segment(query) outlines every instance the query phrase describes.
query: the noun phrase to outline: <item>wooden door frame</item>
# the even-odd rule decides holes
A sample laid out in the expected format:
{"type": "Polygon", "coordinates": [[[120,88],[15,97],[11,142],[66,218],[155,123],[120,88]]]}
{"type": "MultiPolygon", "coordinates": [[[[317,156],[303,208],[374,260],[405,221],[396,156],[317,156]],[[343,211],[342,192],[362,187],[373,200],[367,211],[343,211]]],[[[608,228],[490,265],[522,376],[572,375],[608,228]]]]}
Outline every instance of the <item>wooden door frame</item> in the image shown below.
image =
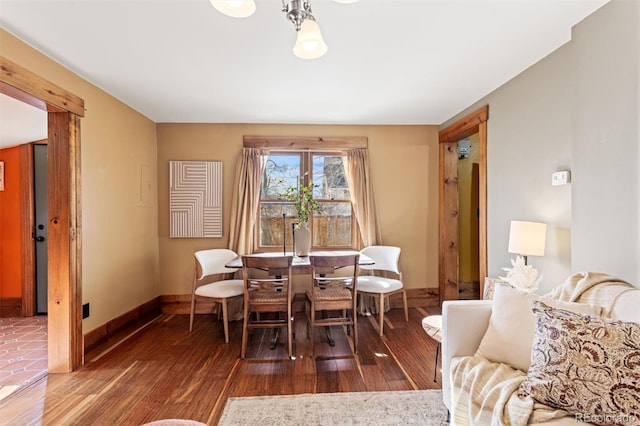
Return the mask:
{"type": "Polygon", "coordinates": [[[48,145],[49,149],[48,178],[49,184],[48,201],[48,367],[50,373],[70,372],[82,365],[83,357],[81,305],[82,301],[81,280],[81,240],[80,177],[80,118],[84,116],[84,101],[78,97],[5,58],[0,55],[0,92],[48,112],[48,145]]]}
{"type": "Polygon", "coordinates": [[[479,255],[480,295],[483,295],[484,279],[487,275],[487,132],[488,106],[484,106],[449,126],[439,132],[439,280],[439,291],[440,305],[445,300],[457,299],[459,278],[458,273],[458,257],[459,253],[458,232],[458,202],[457,197],[458,191],[457,162],[445,161],[447,153],[451,154],[455,146],[455,155],[457,160],[457,141],[477,133],[479,134],[479,255]]]}

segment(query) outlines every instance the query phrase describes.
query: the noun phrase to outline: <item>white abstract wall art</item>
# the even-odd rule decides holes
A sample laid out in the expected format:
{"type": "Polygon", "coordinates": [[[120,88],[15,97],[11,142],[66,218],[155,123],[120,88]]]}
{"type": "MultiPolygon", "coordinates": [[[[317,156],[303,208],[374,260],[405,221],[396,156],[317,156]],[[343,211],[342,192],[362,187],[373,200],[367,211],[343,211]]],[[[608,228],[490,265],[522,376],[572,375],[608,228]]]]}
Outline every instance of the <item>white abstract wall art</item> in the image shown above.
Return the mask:
{"type": "Polygon", "coordinates": [[[170,161],[170,238],[221,238],[223,233],[222,218],[222,162],[192,161],[170,161]]]}

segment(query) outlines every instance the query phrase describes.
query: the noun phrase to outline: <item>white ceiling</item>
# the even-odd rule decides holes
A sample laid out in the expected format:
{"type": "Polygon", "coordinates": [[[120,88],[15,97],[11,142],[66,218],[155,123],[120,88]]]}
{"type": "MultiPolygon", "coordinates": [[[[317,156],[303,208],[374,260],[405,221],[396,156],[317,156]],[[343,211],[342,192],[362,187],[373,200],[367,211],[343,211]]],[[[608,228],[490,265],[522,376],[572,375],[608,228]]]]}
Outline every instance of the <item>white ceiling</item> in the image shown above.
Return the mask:
{"type": "MultiPolygon", "coordinates": [[[[312,0],[313,10],[329,48],[327,55],[317,60],[301,60],[291,54],[296,32],[281,11],[280,0],[257,0],[257,13],[246,19],[231,18],[218,13],[207,0],[44,0],[0,0],[0,26],[154,121],[165,122],[345,124],[440,124],[570,40],[571,27],[604,4],[606,0],[366,0],[347,5],[328,0],[312,0]]],[[[2,102],[2,129],[4,133],[6,108],[2,102]]],[[[90,115],[92,106],[89,102],[86,107],[90,115]]]]}
{"type": "Polygon", "coordinates": [[[47,138],[47,115],[46,111],[41,110],[23,102],[7,96],[0,94],[0,148],[4,148],[19,145],[28,142],[42,140],[47,138]]]}

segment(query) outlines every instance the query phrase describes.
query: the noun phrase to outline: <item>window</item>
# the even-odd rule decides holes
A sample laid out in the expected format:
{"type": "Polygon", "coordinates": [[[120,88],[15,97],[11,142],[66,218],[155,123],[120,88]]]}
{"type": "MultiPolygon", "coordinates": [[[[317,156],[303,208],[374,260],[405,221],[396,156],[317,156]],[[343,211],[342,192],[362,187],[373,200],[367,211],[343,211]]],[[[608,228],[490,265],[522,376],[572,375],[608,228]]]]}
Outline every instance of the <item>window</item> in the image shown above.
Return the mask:
{"type": "Polygon", "coordinates": [[[348,185],[346,179],[344,165],[344,155],[339,152],[314,152],[272,151],[267,159],[261,186],[261,194],[258,223],[258,249],[263,250],[275,250],[283,247],[283,238],[286,238],[286,247],[291,247],[293,238],[292,227],[296,220],[296,212],[292,205],[282,200],[281,195],[288,186],[297,186],[301,179],[302,185],[307,185],[310,178],[314,185],[314,197],[320,205],[320,211],[313,214],[310,222],[312,234],[312,249],[337,249],[354,248],[354,233],[355,227],[348,185]]]}

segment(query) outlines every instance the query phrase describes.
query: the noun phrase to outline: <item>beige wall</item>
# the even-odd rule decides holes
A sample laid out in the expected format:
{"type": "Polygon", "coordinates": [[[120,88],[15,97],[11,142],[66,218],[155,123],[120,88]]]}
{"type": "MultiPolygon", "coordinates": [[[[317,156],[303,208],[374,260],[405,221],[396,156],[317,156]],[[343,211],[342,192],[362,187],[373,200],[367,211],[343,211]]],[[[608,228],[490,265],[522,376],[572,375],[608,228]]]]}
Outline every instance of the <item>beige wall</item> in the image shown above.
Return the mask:
{"type": "Polygon", "coordinates": [[[549,224],[545,257],[530,257],[529,262],[539,269],[543,277],[540,293],[560,284],[570,273],[587,270],[607,272],[640,285],[639,233],[640,156],[639,147],[640,3],[634,0],[613,0],[574,27],[571,41],[444,124],[443,128],[482,105],[489,105],[488,136],[488,268],[490,276],[503,275],[502,267],[508,267],[511,256],[507,251],[510,220],[542,221],[549,224]],[[572,170],[572,183],[564,186],[550,186],[553,171],[572,170]]]}
{"type": "Polygon", "coordinates": [[[605,271],[640,285],[640,47],[640,2],[636,0],[623,0],[610,3],[575,27],[573,33],[573,48],[575,52],[575,79],[572,150],[574,175],[572,207],[573,213],[572,227],[573,269],[605,271]]]}
{"type": "Polygon", "coordinates": [[[487,148],[487,177],[488,275],[493,277],[504,275],[503,267],[510,267],[510,259],[516,256],[507,252],[510,220],[539,221],[548,223],[546,252],[544,257],[530,257],[528,262],[541,271],[545,285],[551,286],[560,282],[570,274],[571,268],[570,234],[571,218],[571,186],[551,187],[551,173],[561,169],[570,168],[571,156],[571,109],[568,68],[571,63],[571,55],[565,46],[542,60],[480,101],[467,111],[473,111],[481,105],[489,105],[487,148]]]}
{"type": "Polygon", "coordinates": [[[31,48],[3,30],[0,30],[0,55],[84,99],[86,112],[81,124],[82,267],[83,302],[91,302],[91,316],[83,321],[83,332],[86,333],[125,312],[159,295],[158,274],[157,196],[156,179],[156,124],[93,85],[31,48]],[[149,177],[141,180],[141,175],[149,177]]]}
{"type": "Polygon", "coordinates": [[[200,249],[227,247],[228,243],[231,203],[231,191],[236,163],[241,152],[243,135],[338,136],[368,136],[372,171],[384,244],[401,246],[402,250],[400,265],[408,288],[437,287],[438,243],[438,194],[437,177],[438,159],[436,126],[321,126],[299,125],[219,124],[158,124],[158,200],[159,210],[158,233],[160,237],[160,271],[161,295],[190,294],[194,267],[193,252],[200,249]],[[170,160],[206,160],[223,162],[223,176],[224,235],[222,239],[169,239],[168,234],[168,169],[170,160]]]}

